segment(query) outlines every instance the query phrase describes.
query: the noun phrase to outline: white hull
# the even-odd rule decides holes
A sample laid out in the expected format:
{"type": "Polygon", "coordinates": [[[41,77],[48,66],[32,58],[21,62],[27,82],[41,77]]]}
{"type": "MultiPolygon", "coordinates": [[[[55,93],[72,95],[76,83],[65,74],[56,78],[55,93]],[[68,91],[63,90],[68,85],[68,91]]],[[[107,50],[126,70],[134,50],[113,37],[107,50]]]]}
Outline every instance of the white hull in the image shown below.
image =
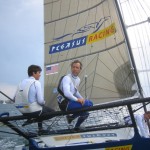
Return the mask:
{"type": "Polygon", "coordinates": [[[126,139],[131,139],[133,136],[133,132],[131,132],[131,128],[124,128],[120,129],[112,130],[99,131],[85,132],[79,133],[67,134],[59,135],[43,136],[35,138],[34,139],[38,144],[39,148],[50,147],[57,147],[68,146],[79,145],[90,144],[101,143],[113,141],[118,141],[126,139]]]}

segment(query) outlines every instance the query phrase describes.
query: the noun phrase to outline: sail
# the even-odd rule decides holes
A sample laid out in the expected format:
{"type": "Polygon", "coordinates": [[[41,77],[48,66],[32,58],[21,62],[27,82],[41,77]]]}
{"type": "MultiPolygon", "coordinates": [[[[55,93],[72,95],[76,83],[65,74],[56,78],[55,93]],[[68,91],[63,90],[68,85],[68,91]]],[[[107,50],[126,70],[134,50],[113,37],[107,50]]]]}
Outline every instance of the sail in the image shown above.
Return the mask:
{"type": "Polygon", "coordinates": [[[58,107],[56,98],[57,94],[57,90],[58,82],[61,76],[68,74],[70,71],[70,64],[73,60],[78,59],[83,63],[83,68],[79,76],[81,79],[81,83],[79,89],[80,92],[83,97],[90,99],[96,104],[107,102],[119,99],[133,96],[132,86],[135,82],[129,55],[128,49],[120,21],[118,15],[115,4],[114,0],[44,0],[44,17],[45,45],[45,59],[44,64],[45,70],[44,87],[44,92],[46,100],[48,105],[54,108],[58,107]]]}

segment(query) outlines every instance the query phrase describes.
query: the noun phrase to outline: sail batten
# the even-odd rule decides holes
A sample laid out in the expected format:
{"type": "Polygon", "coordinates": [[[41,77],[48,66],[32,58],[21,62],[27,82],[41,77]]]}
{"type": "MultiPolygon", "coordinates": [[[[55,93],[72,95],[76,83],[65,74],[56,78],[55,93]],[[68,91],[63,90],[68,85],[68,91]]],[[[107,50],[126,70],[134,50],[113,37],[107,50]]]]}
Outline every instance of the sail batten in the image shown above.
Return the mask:
{"type": "MultiPolygon", "coordinates": [[[[98,6],[99,5],[100,5],[106,0],[102,0],[101,2],[85,10],[83,10],[79,12],[69,15],[65,17],[54,20],[48,22],[44,22],[45,25],[51,23],[59,21],[67,18],[72,17],[76,15],[78,15],[85,12],[90,10],[98,6]]],[[[49,4],[51,4],[50,2],[49,4]]]]}

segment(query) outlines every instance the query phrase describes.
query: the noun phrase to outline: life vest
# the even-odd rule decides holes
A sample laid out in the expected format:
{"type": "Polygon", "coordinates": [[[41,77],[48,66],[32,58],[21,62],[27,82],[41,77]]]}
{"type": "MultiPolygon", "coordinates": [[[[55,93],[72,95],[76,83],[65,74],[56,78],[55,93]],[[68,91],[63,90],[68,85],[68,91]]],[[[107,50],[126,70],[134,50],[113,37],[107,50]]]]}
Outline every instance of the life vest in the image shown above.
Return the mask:
{"type": "Polygon", "coordinates": [[[30,113],[40,111],[42,110],[42,106],[40,106],[37,102],[29,103],[28,98],[29,88],[30,90],[31,85],[35,83],[36,80],[32,80],[30,81],[26,84],[26,85],[23,90],[20,88],[21,83],[19,84],[15,97],[15,105],[18,110],[23,114],[26,113],[30,113]]]}
{"type": "Polygon", "coordinates": [[[60,78],[58,85],[57,90],[59,93],[57,96],[57,101],[59,105],[59,108],[64,111],[66,111],[68,104],[70,100],[65,96],[63,91],[60,89],[60,85],[64,77],[67,76],[70,78],[74,86],[76,93],[77,91],[77,87],[76,89],[75,83],[72,79],[71,75],[69,74],[67,75],[65,75],[60,78]]]}
{"type": "Polygon", "coordinates": [[[60,110],[65,111],[66,111],[66,108],[68,104],[69,99],[65,96],[63,92],[60,88],[60,85],[62,80],[65,76],[65,75],[61,77],[58,84],[57,90],[59,93],[57,96],[57,100],[60,110]]]}

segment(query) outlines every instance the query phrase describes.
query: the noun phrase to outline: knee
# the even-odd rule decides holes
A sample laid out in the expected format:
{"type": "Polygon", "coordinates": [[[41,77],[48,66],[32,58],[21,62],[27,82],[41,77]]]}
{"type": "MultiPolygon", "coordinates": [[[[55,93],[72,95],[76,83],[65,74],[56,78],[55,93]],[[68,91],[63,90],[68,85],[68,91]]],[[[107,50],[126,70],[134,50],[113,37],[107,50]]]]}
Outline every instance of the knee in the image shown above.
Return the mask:
{"type": "Polygon", "coordinates": [[[85,105],[89,107],[93,106],[93,102],[91,100],[87,100],[86,98],[85,103],[85,105]]]}

